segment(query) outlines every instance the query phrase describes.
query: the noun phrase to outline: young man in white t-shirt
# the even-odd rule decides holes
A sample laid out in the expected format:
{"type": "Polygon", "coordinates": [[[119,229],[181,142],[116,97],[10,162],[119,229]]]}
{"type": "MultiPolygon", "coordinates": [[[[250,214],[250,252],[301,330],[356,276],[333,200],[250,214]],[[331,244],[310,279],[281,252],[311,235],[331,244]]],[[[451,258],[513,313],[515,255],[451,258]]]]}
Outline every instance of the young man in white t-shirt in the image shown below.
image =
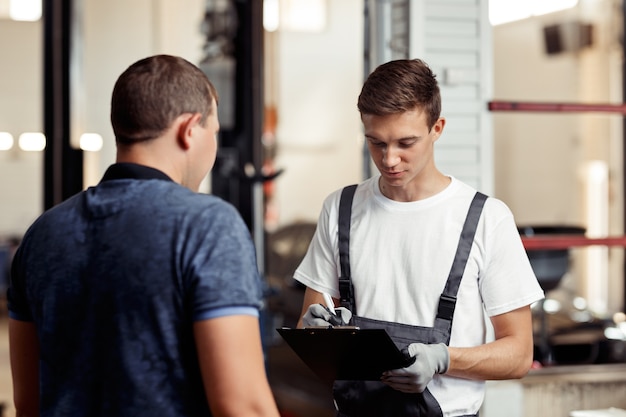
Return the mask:
{"type": "Polygon", "coordinates": [[[488,198],[457,179],[439,171],[435,165],[434,147],[443,132],[446,121],[441,115],[441,98],[435,75],[422,60],[394,60],[378,67],[367,79],[358,100],[365,136],[372,159],[380,173],[355,187],[346,229],[349,233],[349,272],[342,268],[339,247],[341,190],[332,193],[325,201],[312,242],[305,257],[295,273],[295,279],[307,286],[299,327],[329,325],[331,313],[323,307],[325,294],[331,295],[344,322],[361,327],[384,327],[415,361],[408,367],[385,372],[379,381],[335,381],[334,394],[339,416],[475,416],[483,401],[485,380],[522,378],[528,371],[533,359],[532,321],[530,304],[544,298],[518,234],[512,213],[504,203],[494,198],[488,198]],[[402,342],[395,336],[399,328],[412,339],[402,342]],[[493,327],[494,340],[488,340],[488,320],[493,327]]]}

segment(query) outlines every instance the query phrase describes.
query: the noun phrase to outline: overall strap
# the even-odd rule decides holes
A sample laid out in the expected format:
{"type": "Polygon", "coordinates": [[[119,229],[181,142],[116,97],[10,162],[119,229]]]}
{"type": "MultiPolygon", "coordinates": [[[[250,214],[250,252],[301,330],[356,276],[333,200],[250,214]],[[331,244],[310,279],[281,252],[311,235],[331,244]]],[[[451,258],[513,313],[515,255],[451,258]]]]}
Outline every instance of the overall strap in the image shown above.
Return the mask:
{"type": "MultiPolygon", "coordinates": [[[[468,210],[455,255],[445,288],[440,298],[434,327],[446,334],[448,344],[450,337],[453,317],[456,304],[456,298],[471,249],[477,227],[487,196],[477,191],[468,210]]],[[[352,201],[357,185],[352,185],[344,188],[340,197],[338,228],[338,240],[341,275],[339,279],[339,286],[341,306],[347,308],[356,316],[356,308],[353,284],[352,286],[349,256],[350,226],[351,222],[352,201]]]]}
{"type": "Polygon", "coordinates": [[[457,295],[472,245],[477,227],[487,196],[479,192],[476,192],[469,209],[459,240],[456,253],[448,278],[445,288],[440,298],[437,315],[435,321],[435,328],[447,334],[447,344],[449,343],[453,317],[457,299],[457,295]]]}
{"type": "Polygon", "coordinates": [[[341,274],[339,280],[340,302],[341,306],[350,310],[356,316],[356,309],[354,293],[351,277],[349,253],[349,249],[352,202],[357,185],[355,184],[344,187],[341,194],[338,217],[338,243],[341,274]]]}

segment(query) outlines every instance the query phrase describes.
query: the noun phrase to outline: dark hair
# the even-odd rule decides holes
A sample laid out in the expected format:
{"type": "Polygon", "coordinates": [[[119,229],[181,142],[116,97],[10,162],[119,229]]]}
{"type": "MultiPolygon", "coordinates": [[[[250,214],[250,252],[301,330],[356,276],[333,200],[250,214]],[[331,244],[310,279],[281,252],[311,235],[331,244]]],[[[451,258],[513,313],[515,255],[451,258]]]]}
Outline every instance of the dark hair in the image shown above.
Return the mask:
{"type": "Polygon", "coordinates": [[[202,115],[201,123],[205,124],[208,117],[214,109],[212,107],[212,99],[218,100],[217,92],[207,77],[200,69],[183,58],[167,55],[156,55],[135,62],[122,73],[114,86],[111,102],[111,121],[117,142],[128,144],[156,138],[165,131],[178,116],[185,113],[198,113],[202,115]]]}
{"type": "Polygon", "coordinates": [[[400,113],[420,108],[426,112],[428,127],[432,128],[440,116],[441,108],[441,98],[436,76],[424,61],[417,59],[410,60],[394,60],[378,66],[368,77],[358,98],[358,108],[361,114],[380,115],[387,115],[400,113]]]}

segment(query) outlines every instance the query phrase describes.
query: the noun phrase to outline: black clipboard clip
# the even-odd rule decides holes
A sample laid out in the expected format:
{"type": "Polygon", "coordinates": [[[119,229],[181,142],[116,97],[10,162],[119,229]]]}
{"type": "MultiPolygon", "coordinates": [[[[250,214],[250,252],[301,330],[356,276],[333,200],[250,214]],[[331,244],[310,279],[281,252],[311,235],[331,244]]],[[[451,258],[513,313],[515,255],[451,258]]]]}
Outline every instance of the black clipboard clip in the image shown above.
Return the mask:
{"type": "Polygon", "coordinates": [[[341,316],[337,315],[335,311],[331,311],[331,309],[327,306],[322,305],[331,315],[329,319],[330,320],[328,320],[332,327],[345,327],[346,324],[343,320],[341,316]]]}

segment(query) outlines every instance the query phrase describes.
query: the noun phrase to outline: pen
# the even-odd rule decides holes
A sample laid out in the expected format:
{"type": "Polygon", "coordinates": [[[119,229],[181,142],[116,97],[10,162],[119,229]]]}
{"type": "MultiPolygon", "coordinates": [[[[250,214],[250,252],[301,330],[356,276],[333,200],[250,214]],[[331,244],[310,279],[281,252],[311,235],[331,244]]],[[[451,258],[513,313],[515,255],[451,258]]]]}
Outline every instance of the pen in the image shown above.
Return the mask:
{"type": "Polygon", "coordinates": [[[329,310],[332,314],[336,314],[335,311],[335,306],[333,301],[330,295],[326,293],[323,293],[324,300],[329,310]]]}

